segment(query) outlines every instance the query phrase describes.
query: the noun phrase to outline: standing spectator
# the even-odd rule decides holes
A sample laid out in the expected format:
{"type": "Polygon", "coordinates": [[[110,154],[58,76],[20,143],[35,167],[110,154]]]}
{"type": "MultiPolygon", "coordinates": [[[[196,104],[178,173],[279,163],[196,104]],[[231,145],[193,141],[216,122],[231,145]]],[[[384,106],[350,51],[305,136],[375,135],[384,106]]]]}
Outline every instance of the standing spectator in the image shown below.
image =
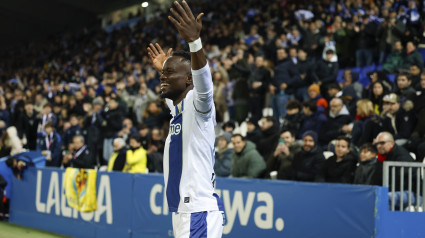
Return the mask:
{"type": "Polygon", "coordinates": [[[414,42],[410,41],[409,40],[406,44],[406,55],[403,66],[402,67],[408,71],[411,65],[417,65],[420,67],[420,71],[423,71],[424,62],[422,56],[418,51],[414,42]]]}
{"type": "Polygon", "coordinates": [[[403,46],[401,42],[402,41],[396,41],[391,52],[388,56],[383,65],[383,66],[382,70],[387,73],[397,73],[397,70],[402,67],[404,63],[403,46]]]}
{"type": "Polygon", "coordinates": [[[83,134],[82,133],[82,129],[79,123],[78,117],[76,114],[72,114],[70,117],[70,127],[65,130],[63,138],[63,142],[66,147],[67,147],[68,144],[71,143],[74,136],[83,134]]]}
{"type": "Polygon", "coordinates": [[[377,30],[375,23],[371,22],[368,15],[364,15],[360,26],[354,26],[354,30],[356,33],[357,50],[356,51],[356,66],[361,67],[365,66],[372,65],[373,61],[373,50],[376,45],[375,35],[377,30]]]}
{"type": "Polygon", "coordinates": [[[281,130],[279,131],[291,131],[295,136],[298,135],[302,124],[303,115],[301,109],[302,111],[302,104],[297,100],[289,100],[286,106],[287,113],[283,119],[281,125],[281,130]]]}
{"type": "Polygon", "coordinates": [[[132,120],[129,118],[125,118],[123,121],[123,127],[118,133],[118,137],[122,137],[125,140],[127,140],[130,136],[135,135],[139,135],[139,133],[137,129],[133,124],[132,120]]]}
{"type": "Polygon", "coordinates": [[[25,104],[25,110],[21,115],[19,121],[18,128],[17,126],[18,132],[21,138],[26,138],[27,141],[26,148],[30,150],[34,150],[36,149],[37,141],[37,123],[38,125],[37,113],[34,109],[34,105],[31,101],[27,100],[25,104]]]}
{"type": "Polygon", "coordinates": [[[137,121],[139,124],[143,122],[143,119],[144,113],[149,103],[155,101],[159,98],[158,97],[153,91],[148,88],[147,87],[145,83],[141,83],[138,92],[139,93],[133,97],[135,97],[134,102],[133,111],[136,116],[137,121]]]}
{"type": "Polygon", "coordinates": [[[121,112],[118,108],[119,105],[117,100],[114,98],[110,98],[108,104],[105,109],[104,114],[104,118],[102,126],[103,136],[104,134],[103,149],[103,157],[107,162],[111,156],[113,152],[113,147],[112,143],[114,138],[116,137],[118,132],[121,130],[122,126],[123,117],[121,112]]]}
{"type": "Polygon", "coordinates": [[[37,129],[38,136],[42,136],[43,130],[44,132],[44,127],[47,122],[51,122],[56,128],[57,122],[57,116],[53,113],[52,112],[52,108],[50,104],[48,103],[43,106],[43,108],[41,114],[39,118],[37,129]]]}
{"type": "MultiPolygon", "coordinates": [[[[313,77],[314,79],[313,81],[320,85],[320,91],[327,93],[327,88],[329,84],[336,83],[337,75],[338,75],[339,65],[336,59],[335,60],[336,56],[335,51],[332,47],[327,47],[329,48],[325,48],[325,54],[323,58],[316,63],[316,67],[313,73],[313,77]]],[[[324,95],[326,99],[326,97],[328,96],[324,95]]]]}
{"type": "Polygon", "coordinates": [[[94,159],[96,165],[100,165],[103,161],[102,154],[102,148],[103,144],[102,137],[102,127],[103,119],[102,115],[103,103],[101,97],[93,99],[92,105],[89,109],[85,118],[83,122],[83,133],[86,138],[86,143],[90,152],[91,152],[94,159]]]}
{"type": "Polygon", "coordinates": [[[216,175],[220,177],[227,177],[230,175],[232,164],[232,155],[234,152],[233,148],[229,148],[229,144],[231,140],[231,135],[227,133],[224,133],[224,134],[218,137],[217,148],[215,153],[215,157],[214,170],[216,175]]]}
{"type": "Polygon", "coordinates": [[[263,117],[260,122],[261,134],[260,140],[258,141],[257,148],[258,151],[264,159],[267,159],[273,152],[273,150],[276,146],[278,142],[279,138],[279,127],[278,123],[275,122],[273,117],[271,116],[266,116],[268,117],[263,117]]]}
{"type": "Polygon", "coordinates": [[[89,169],[93,168],[93,160],[92,156],[85,143],[84,137],[81,135],[77,135],[73,137],[72,146],[73,150],[71,154],[65,154],[63,157],[63,164],[65,167],[82,168],[89,168],[89,169]]]}
{"type": "Polygon", "coordinates": [[[46,156],[46,166],[56,167],[60,167],[61,166],[62,158],[62,141],[60,136],[55,130],[52,123],[48,122],[45,126],[45,128],[44,137],[39,139],[39,144],[37,150],[41,150],[42,151],[42,155],[46,156]]]}
{"type": "Polygon", "coordinates": [[[146,150],[142,147],[141,140],[140,136],[136,135],[131,135],[129,141],[130,147],[131,148],[127,150],[126,155],[126,161],[125,165],[123,169],[123,172],[134,173],[147,173],[146,169],[147,167],[147,157],[146,150]]]}
{"type": "Polygon", "coordinates": [[[281,133],[280,136],[279,142],[275,149],[273,154],[267,159],[267,165],[265,177],[269,177],[271,171],[277,171],[277,179],[287,179],[289,175],[288,176],[288,172],[292,166],[293,161],[294,159],[294,155],[300,151],[301,151],[301,145],[296,142],[295,134],[293,132],[286,130],[281,133]]]}
{"type": "Polygon", "coordinates": [[[260,55],[255,57],[255,66],[250,75],[249,81],[250,97],[249,99],[250,101],[251,117],[257,121],[261,119],[262,115],[262,110],[264,106],[266,91],[268,89],[269,83],[271,79],[270,73],[266,67],[265,69],[264,62],[264,56],[260,55]]]}
{"type": "Polygon", "coordinates": [[[377,159],[377,151],[375,146],[370,143],[366,143],[361,146],[360,151],[360,161],[359,165],[356,169],[353,184],[375,185],[382,186],[382,168],[379,163],[377,159]]]}
{"type": "Polygon", "coordinates": [[[238,134],[232,135],[232,141],[235,152],[232,155],[232,163],[231,176],[234,177],[251,178],[255,178],[259,177],[264,170],[266,165],[262,157],[255,148],[255,144],[251,142],[244,139],[242,135],[238,134]]]}
{"type": "Polygon", "coordinates": [[[151,101],[153,102],[149,102],[147,107],[144,113],[143,120],[144,122],[150,129],[155,128],[161,128],[168,117],[168,112],[164,110],[155,102],[151,101]]]}
{"type": "Polygon", "coordinates": [[[326,160],[324,166],[324,176],[326,182],[337,183],[352,183],[354,176],[354,172],[356,168],[357,159],[354,153],[350,149],[350,142],[348,138],[344,136],[339,136],[336,141],[335,148],[335,154],[326,160]]]}
{"type": "Polygon", "coordinates": [[[125,140],[122,138],[115,138],[113,142],[114,152],[109,160],[108,165],[107,171],[118,171],[122,172],[126,162],[126,154],[127,150],[125,140]]]}
{"type": "Polygon", "coordinates": [[[298,181],[322,182],[324,181],[323,172],[323,167],[325,160],[322,149],[317,145],[317,133],[313,131],[307,131],[302,135],[303,141],[302,150],[295,154],[291,169],[289,175],[290,179],[298,181]]]}

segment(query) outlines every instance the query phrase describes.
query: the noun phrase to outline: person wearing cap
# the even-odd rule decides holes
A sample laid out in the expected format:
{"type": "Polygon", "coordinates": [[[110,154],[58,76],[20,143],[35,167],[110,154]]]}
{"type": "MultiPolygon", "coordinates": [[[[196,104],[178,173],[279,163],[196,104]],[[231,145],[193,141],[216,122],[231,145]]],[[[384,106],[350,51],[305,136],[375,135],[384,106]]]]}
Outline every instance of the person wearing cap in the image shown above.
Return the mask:
{"type": "Polygon", "coordinates": [[[308,92],[309,98],[315,101],[317,106],[321,108],[322,108],[322,112],[326,111],[328,107],[328,102],[322,97],[320,87],[318,84],[313,84],[308,87],[308,92]]]}
{"type": "Polygon", "coordinates": [[[397,144],[401,145],[405,144],[410,137],[413,130],[416,124],[416,117],[413,110],[413,102],[407,101],[401,108],[400,98],[396,93],[392,93],[384,96],[383,99],[384,106],[383,107],[383,112],[381,113],[383,120],[383,130],[388,131],[393,134],[397,144]]]}
{"type": "Polygon", "coordinates": [[[234,149],[233,148],[229,148],[229,144],[231,141],[231,134],[227,132],[228,133],[224,133],[217,138],[217,145],[215,155],[215,159],[214,170],[216,175],[220,177],[227,177],[230,175],[232,164],[232,154],[234,153],[234,149]]]}
{"type": "Polygon", "coordinates": [[[324,182],[323,169],[324,164],[325,160],[322,149],[317,145],[318,140],[318,136],[316,132],[309,130],[304,133],[302,137],[303,142],[301,151],[295,154],[293,162],[291,169],[288,174],[291,180],[314,182],[312,181],[320,182],[324,182]]]}

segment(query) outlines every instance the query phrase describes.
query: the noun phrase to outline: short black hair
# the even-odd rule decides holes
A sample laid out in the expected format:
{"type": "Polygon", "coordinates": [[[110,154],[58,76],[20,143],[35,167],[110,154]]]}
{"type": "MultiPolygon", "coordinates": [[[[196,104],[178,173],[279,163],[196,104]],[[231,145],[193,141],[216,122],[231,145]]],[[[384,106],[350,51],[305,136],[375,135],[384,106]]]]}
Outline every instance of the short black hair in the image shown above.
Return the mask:
{"type": "Polygon", "coordinates": [[[242,141],[245,141],[247,139],[245,137],[238,133],[239,134],[234,134],[233,133],[232,138],[236,137],[240,137],[242,141]]]}
{"type": "Polygon", "coordinates": [[[363,144],[360,148],[360,153],[362,150],[366,150],[371,152],[372,153],[377,154],[377,149],[373,144],[369,143],[367,143],[363,144]]]}
{"type": "Polygon", "coordinates": [[[283,129],[285,130],[281,130],[280,134],[282,134],[286,132],[289,132],[291,136],[292,137],[296,137],[296,135],[294,131],[287,129],[283,129]]]}
{"type": "Polygon", "coordinates": [[[268,122],[272,122],[275,123],[275,120],[273,116],[265,116],[262,118],[265,118],[268,122]]]}
{"type": "Polygon", "coordinates": [[[184,59],[184,61],[191,62],[191,54],[189,52],[185,51],[176,51],[172,53],[172,56],[180,57],[184,59]]]}
{"type": "Polygon", "coordinates": [[[142,144],[142,141],[140,136],[136,134],[134,134],[130,136],[129,139],[129,140],[133,139],[137,142],[141,144],[142,144]]]}
{"type": "Polygon", "coordinates": [[[308,101],[303,102],[303,107],[307,107],[313,112],[317,111],[317,107],[316,102],[312,99],[310,100],[306,100],[308,101]]]}
{"type": "Polygon", "coordinates": [[[347,142],[348,146],[350,146],[351,140],[347,137],[343,135],[341,135],[337,137],[336,140],[338,141],[339,140],[343,140],[347,142]]]}
{"type": "Polygon", "coordinates": [[[287,104],[286,105],[286,109],[289,110],[293,109],[297,109],[301,110],[302,105],[299,100],[293,99],[295,100],[288,100],[287,104]]]}

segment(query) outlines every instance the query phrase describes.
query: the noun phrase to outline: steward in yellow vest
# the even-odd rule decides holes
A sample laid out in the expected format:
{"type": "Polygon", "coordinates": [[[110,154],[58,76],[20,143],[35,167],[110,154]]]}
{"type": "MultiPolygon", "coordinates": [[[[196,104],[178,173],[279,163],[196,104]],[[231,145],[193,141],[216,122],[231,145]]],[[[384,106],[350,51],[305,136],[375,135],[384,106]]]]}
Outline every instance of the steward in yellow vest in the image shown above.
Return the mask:
{"type": "Polygon", "coordinates": [[[142,144],[141,137],[137,135],[132,135],[129,140],[130,148],[126,153],[126,162],[124,167],[123,172],[136,173],[146,173],[147,161],[147,157],[146,150],[141,146],[142,144]]]}

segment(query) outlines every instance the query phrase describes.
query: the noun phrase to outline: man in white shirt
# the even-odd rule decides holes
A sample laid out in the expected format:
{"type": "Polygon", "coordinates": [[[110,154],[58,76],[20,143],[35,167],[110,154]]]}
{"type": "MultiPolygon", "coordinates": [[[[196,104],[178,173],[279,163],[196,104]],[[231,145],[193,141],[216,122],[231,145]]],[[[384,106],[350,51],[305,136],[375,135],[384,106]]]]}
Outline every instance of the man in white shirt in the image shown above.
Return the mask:
{"type": "Polygon", "coordinates": [[[176,52],[172,54],[171,48],[166,55],[159,45],[150,45],[148,52],[154,66],[161,73],[160,82],[161,91],[160,96],[166,98],[166,102],[171,111],[172,116],[169,133],[165,143],[164,154],[164,179],[169,209],[172,213],[174,237],[221,237],[224,221],[224,215],[222,203],[214,192],[215,176],[213,168],[214,164],[215,116],[215,109],[213,99],[213,86],[211,72],[202,48],[202,44],[200,40],[200,33],[202,26],[202,12],[195,19],[187,3],[183,1],[181,5],[174,1],[175,9],[170,9],[175,18],[168,16],[186,42],[189,42],[190,54],[186,52],[176,52]]]}

